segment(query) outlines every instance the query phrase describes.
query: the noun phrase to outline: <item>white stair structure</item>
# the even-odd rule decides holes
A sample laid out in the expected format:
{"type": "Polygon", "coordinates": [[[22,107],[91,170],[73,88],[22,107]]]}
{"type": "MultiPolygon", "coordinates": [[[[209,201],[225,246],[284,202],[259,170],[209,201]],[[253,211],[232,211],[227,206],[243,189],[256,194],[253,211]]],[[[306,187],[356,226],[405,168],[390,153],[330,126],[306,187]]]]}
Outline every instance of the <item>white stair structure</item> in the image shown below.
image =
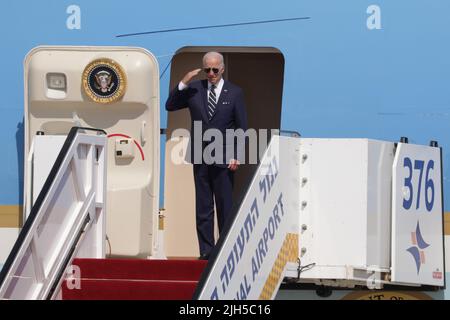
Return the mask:
{"type": "Polygon", "coordinates": [[[363,139],[316,139],[274,136],[255,174],[245,197],[237,211],[235,218],[221,237],[197,289],[195,299],[274,299],[282,280],[287,277],[293,282],[340,287],[363,287],[380,290],[384,285],[405,286],[432,286],[440,288],[445,286],[442,192],[441,149],[435,146],[423,146],[363,139]]]}
{"type": "Polygon", "coordinates": [[[49,172],[44,170],[34,179],[28,176],[29,185],[41,190],[34,192],[38,195],[36,199],[29,197],[25,206],[29,212],[28,216],[16,242],[0,274],[0,299],[46,299],[57,298],[67,267],[75,257],[105,258],[106,168],[106,153],[107,139],[105,131],[73,127],[69,133],[56,157],[47,151],[53,148],[55,137],[47,136],[36,136],[34,143],[40,146],[30,154],[31,164],[34,168],[49,167],[49,172]],[[49,165],[48,160],[55,159],[54,165],[49,165]],[[46,177],[43,184],[39,181],[42,176],[46,177]],[[47,157],[41,157],[47,152],[47,157]]]}

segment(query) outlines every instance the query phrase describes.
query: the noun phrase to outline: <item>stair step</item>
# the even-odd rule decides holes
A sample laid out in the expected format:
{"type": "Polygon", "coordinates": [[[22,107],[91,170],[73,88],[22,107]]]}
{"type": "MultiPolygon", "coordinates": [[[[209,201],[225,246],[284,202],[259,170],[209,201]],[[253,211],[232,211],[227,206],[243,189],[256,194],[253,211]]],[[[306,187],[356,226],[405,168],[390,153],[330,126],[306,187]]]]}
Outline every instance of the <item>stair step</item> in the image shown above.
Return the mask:
{"type": "Polygon", "coordinates": [[[64,300],[188,300],[192,299],[195,289],[197,285],[197,281],[170,281],[140,280],[104,280],[82,279],[80,285],[80,289],[69,289],[65,281],[62,286],[62,296],[64,300]]]}
{"type": "Polygon", "coordinates": [[[79,274],[75,273],[74,277],[79,276],[79,279],[66,279],[62,285],[62,299],[67,300],[188,300],[192,298],[196,287],[207,262],[203,260],[173,260],[119,259],[75,259],[72,264],[79,267],[79,274]],[[78,288],[73,288],[76,283],[78,288]]]}
{"type": "Polygon", "coordinates": [[[157,260],[135,259],[75,259],[72,264],[80,267],[80,277],[84,279],[111,279],[134,280],[171,280],[194,281],[198,281],[206,265],[207,261],[201,260],[157,260]]]}

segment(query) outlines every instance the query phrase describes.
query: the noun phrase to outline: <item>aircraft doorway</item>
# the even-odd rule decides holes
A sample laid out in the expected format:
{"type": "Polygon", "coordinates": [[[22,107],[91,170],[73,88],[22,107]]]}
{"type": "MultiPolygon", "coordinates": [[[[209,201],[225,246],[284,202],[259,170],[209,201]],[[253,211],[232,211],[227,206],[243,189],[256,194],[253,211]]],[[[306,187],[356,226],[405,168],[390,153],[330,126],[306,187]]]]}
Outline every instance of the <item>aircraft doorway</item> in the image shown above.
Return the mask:
{"type": "MultiPolygon", "coordinates": [[[[177,51],[172,61],[169,90],[173,89],[187,72],[201,67],[202,58],[205,53],[211,51],[223,53],[225,66],[224,79],[229,80],[243,89],[248,119],[248,127],[256,130],[265,129],[280,129],[283,81],[284,73],[284,57],[278,49],[266,47],[184,47],[177,51]]],[[[164,243],[166,257],[196,257],[199,253],[196,231],[195,214],[195,193],[192,168],[191,164],[176,164],[170,159],[179,146],[180,138],[172,136],[173,131],[180,128],[189,130],[191,125],[189,110],[185,109],[174,112],[168,112],[167,121],[165,163],[165,179],[164,202],[165,212],[164,243]]],[[[233,195],[234,204],[240,200],[244,194],[256,168],[256,164],[241,165],[235,176],[235,183],[233,195]]],[[[194,80],[205,79],[204,73],[200,73],[194,80]]],[[[161,101],[162,106],[166,101],[161,101]]]]}

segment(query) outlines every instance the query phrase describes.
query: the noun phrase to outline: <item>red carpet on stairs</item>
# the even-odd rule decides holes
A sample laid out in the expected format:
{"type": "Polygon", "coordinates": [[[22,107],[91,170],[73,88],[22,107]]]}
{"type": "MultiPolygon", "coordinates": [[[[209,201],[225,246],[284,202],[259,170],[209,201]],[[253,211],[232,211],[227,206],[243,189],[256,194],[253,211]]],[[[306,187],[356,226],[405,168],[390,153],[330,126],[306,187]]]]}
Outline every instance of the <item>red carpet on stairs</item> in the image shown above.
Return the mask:
{"type": "MultiPolygon", "coordinates": [[[[191,299],[201,275],[208,261],[198,260],[167,260],[91,259],[74,259],[73,264],[78,271],[80,279],[68,279],[62,283],[62,299],[67,300],[187,300],[191,299]]],[[[77,271],[73,274],[77,277],[77,271]]]]}

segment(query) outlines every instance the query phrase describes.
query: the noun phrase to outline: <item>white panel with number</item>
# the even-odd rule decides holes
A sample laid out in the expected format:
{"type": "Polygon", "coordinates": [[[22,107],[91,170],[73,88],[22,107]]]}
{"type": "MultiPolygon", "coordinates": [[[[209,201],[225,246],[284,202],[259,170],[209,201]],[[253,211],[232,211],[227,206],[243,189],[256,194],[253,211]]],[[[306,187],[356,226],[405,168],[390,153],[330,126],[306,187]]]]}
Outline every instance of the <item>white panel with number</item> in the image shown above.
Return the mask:
{"type": "Polygon", "coordinates": [[[399,143],[393,165],[392,243],[392,282],[444,286],[444,277],[442,212],[441,160],[440,149],[436,147],[421,146],[399,143]]]}

